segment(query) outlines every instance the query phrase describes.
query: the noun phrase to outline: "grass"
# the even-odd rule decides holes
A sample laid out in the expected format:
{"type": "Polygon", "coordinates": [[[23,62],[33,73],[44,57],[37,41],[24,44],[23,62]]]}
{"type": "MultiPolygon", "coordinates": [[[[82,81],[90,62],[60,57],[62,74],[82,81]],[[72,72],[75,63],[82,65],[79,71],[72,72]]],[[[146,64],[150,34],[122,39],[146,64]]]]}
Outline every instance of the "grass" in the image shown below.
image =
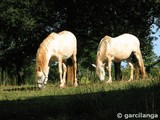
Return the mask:
{"type": "Polygon", "coordinates": [[[160,79],[152,80],[147,79],[145,80],[140,80],[134,81],[129,83],[125,81],[115,81],[111,84],[102,83],[102,84],[98,82],[85,85],[84,84],[77,87],[65,87],[64,89],[60,89],[57,85],[48,84],[45,90],[39,90],[34,86],[25,85],[23,86],[0,86],[0,119],[3,120],[5,119],[10,120],[34,120],[38,119],[45,120],[99,120],[113,120],[117,119],[117,113],[128,114],[132,113],[136,114],[140,112],[145,114],[146,113],[158,114],[160,111],[160,79]]]}

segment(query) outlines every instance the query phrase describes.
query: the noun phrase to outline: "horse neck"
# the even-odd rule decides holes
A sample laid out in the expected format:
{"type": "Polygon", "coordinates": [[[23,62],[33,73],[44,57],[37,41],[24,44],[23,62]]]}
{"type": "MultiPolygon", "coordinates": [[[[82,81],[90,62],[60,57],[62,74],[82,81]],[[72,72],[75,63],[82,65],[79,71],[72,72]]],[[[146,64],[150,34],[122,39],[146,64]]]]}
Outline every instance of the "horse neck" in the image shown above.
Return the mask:
{"type": "Polygon", "coordinates": [[[48,66],[49,60],[47,54],[47,52],[46,51],[42,52],[43,51],[39,50],[36,57],[36,66],[41,68],[43,72],[45,72],[48,66]]]}
{"type": "Polygon", "coordinates": [[[102,56],[103,55],[99,53],[97,54],[96,63],[97,65],[104,62],[105,60],[106,59],[102,56]]]}
{"type": "Polygon", "coordinates": [[[103,63],[105,61],[106,57],[106,48],[102,48],[98,50],[100,51],[97,52],[97,63],[98,61],[103,63]]]}

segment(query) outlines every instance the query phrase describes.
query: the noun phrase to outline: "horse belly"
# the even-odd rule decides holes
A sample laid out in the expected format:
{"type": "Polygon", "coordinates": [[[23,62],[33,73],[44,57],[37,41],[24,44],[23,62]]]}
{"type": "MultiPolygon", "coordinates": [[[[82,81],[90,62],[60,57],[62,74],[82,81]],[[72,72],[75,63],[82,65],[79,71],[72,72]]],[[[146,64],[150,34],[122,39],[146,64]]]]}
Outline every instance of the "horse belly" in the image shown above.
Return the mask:
{"type": "Polygon", "coordinates": [[[127,59],[130,57],[131,53],[128,55],[122,55],[114,56],[114,60],[115,62],[119,62],[127,59]]]}
{"type": "Polygon", "coordinates": [[[114,58],[115,63],[116,62],[120,62],[120,61],[128,59],[132,53],[132,50],[129,48],[124,48],[126,47],[120,49],[118,49],[120,50],[116,49],[113,54],[114,58]]]}
{"type": "Polygon", "coordinates": [[[77,50],[76,45],[76,39],[75,39],[73,35],[72,37],[72,34],[69,36],[65,37],[65,39],[63,39],[63,57],[68,59],[68,58],[72,56],[75,51],[76,53],[76,48],[77,50]]]}
{"type": "Polygon", "coordinates": [[[73,54],[73,50],[67,49],[66,48],[63,52],[63,59],[67,59],[71,57],[73,54]]]}

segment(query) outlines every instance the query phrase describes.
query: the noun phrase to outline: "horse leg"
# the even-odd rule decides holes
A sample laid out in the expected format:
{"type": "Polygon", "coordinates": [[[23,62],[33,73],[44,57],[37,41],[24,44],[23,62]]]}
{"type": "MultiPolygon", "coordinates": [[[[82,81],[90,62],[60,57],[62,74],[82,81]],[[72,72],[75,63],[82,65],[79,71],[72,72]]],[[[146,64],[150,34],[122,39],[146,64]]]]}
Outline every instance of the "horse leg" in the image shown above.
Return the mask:
{"type": "Polygon", "coordinates": [[[108,83],[112,83],[111,70],[111,63],[113,62],[109,61],[108,62],[108,72],[109,78],[107,82],[108,83]]]}
{"type": "Polygon", "coordinates": [[[129,67],[130,65],[130,79],[128,80],[129,82],[133,80],[133,75],[134,67],[130,60],[129,59],[127,60],[129,67]]]}
{"type": "Polygon", "coordinates": [[[140,68],[140,70],[142,74],[142,78],[146,77],[145,76],[145,71],[144,64],[140,50],[136,52],[134,52],[134,54],[138,62],[138,64],[140,68]]]}
{"type": "Polygon", "coordinates": [[[76,55],[74,55],[72,56],[72,60],[74,71],[74,86],[77,87],[78,86],[77,79],[77,62],[76,55]]]}
{"type": "Polygon", "coordinates": [[[63,72],[64,70],[63,75],[63,82],[65,85],[66,81],[66,76],[67,68],[65,64],[63,62],[63,72]]]}
{"type": "Polygon", "coordinates": [[[46,85],[48,80],[48,76],[50,67],[48,66],[46,70],[45,78],[44,85],[46,85]]]}
{"type": "Polygon", "coordinates": [[[62,58],[59,58],[58,62],[58,66],[60,79],[60,87],[64,87],[64,82],[62,78],[62,58]]]}

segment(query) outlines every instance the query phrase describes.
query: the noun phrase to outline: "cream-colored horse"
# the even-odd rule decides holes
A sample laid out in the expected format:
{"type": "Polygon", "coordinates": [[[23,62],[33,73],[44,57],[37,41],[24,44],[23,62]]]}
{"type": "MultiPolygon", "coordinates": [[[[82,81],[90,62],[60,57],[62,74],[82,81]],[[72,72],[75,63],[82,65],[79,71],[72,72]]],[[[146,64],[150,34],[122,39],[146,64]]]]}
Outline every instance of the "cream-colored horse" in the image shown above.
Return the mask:
{"type": "Polygon", "coordinates": [[[74,71],[74,85],[77,86],[77,79],[76,75],[77,69],[77,62],[76,58],[77,50],[77,42],[76,38],[73,33],[72,33],[68,31],[63,31],[59,33],[58,34],[53,32],[41,43],[39,49],[37,50],[36,61],[36,76],[38,80],[38,84],[39,88],[44,88],[48,80],[49,66],[49,61],[58,61],[58,65],[60,80],[60,87],[64,87],[65,86],[66,70],[66,66],[64,63],[65,60],[69,58],[71,58],[73,63],[74,71]],[[64,72],[62,77],[62,66],[63,64],[63,68],[64,72]]]}
{"type": "Polygon", "coordinates": [[[106,61],[108,64],[107,66],[109,78],[107,82],[110,83],[112,82],[111,71],[111,65],[112,61],[115,62],[119,62],[123,60],[127,60],[129,67],[130,65],[131,70],[130,77],[129,81],[133,80],[133,73],[134,69],[133,65],[130,60],[131,54],[134,54],[138,62],[138,64],[140,68],[142,75],[143,78],[145,75],[144,63],[142,57],[140,49],[140,43],[138,39],[138,38],[133,35],[129,34],[124,34],[114,38],[107,36],[106,36],[101,40],[99,45],[98,48],[96,60],[96,65],[92,64],[92,66],[96,67],[96,73],[100,80],[103,81],[104,81],[105,77],[105,72],[104,68],[106,61]]]}

